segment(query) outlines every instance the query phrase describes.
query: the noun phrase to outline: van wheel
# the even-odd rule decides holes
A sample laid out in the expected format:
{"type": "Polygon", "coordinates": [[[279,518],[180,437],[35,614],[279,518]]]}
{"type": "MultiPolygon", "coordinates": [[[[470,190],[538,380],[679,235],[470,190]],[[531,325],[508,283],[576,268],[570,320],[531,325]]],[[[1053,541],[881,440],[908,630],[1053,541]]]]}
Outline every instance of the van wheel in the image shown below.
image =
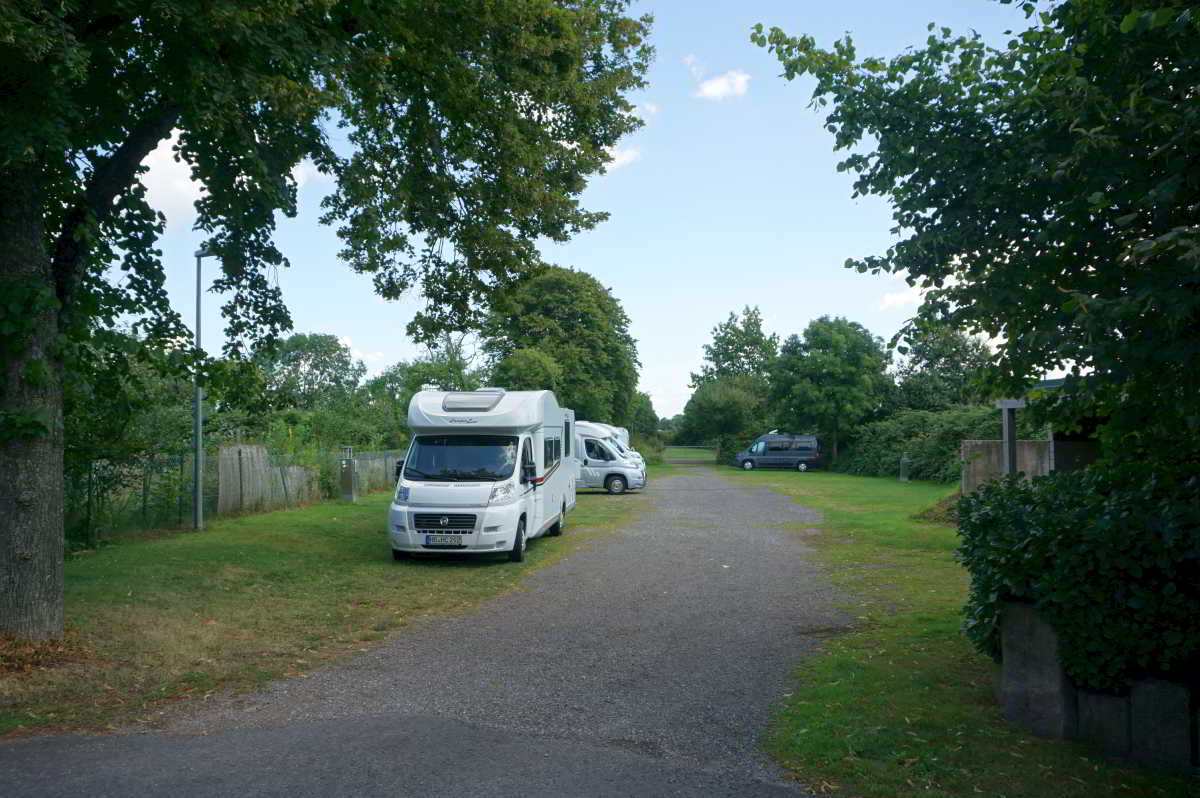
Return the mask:
{"type": "Polygon", "coordinates": [[[627,487],[625,479],[619,476],[610,476],[605,483],[605,488],[610,494],[617,495],[622,494],[626,491],[627,487]]]}
{"type": "Polygon", "coordinates": [[[752,471],[755,467],[754,462],[748,459],[741,462],[741,468],[746,471],[752,471]]]}
{"type": "Polygon", "coordinates": [[[797,463],[796,470],[800,472],[806,472],[808,469],[807,463],[802,461],[797,463]]]}
{"type": "Polygon", "coordinates": [[[522,517],[518,524],[516,535],[513,548],[510,553],[509,560],[516,563],[523,562],[525,557],[526,542],[525,537],[525,521],[522,517]]]}
{"type": "Polygon", "coordinates": [[[566,527],[566,508],[565,503],[562,506],[559,518],[556,523],[552,525],[548,531],[548,536],[561,536],[566,527]]]}

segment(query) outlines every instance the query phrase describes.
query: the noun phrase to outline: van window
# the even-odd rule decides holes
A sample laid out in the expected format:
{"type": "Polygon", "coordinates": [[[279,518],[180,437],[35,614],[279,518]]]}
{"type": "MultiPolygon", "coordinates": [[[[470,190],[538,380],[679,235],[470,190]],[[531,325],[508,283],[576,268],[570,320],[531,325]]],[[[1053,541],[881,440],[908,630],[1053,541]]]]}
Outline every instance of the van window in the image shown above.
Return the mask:
{"type": "Polygon", "coordinates": [[[762,441],[759,441],[750,448],[750,452],[753,454],[757,454],[761,455],[765,451],[766,443],[762,441]]]}
{"type": "Polygon", "coordinates": [[[596,439],[585,439],[585,447],[587,458],[606,461],[615,459],[596,439]]]}
{"type": "Polygon", "coordinates": [[[767,447],[770,452],[788,451],[791,447],[791,441],[787,439],[772,439],[767,442],[768,446],[767,447]]]}

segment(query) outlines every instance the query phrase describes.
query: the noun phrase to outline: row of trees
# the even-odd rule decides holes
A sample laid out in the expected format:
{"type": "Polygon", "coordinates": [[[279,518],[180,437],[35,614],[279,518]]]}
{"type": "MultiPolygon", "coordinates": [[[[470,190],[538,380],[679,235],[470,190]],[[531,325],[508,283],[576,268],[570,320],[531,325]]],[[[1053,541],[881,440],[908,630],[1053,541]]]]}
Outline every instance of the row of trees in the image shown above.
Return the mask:
{"type": "Polygon", "coordinates": [[[988,347],[977,339],[934,324],[911,327],[897,350],[903,358],[896,365],[886,344],[855,321],[825,316],[812,321],[801,334],[792,334],[780,344],[777,335],[765,333],[759,309],[748,307],[714,327],[700,373],[691,375],[694,392],[681,417],[667,424],[679,442],[719,440],[722,459],[770,427],[818,434],[835,462],[843,445],[865,422],[878,421],[905,410],[940,411],[978,399],[969,381],[990,359],[988,347]]]}
{"type": "MultiPolygon", "coordinates": [[[[368,379],[366,366],[333,334],[297,333],[245,360],[221,359],[209,364],[206,381],[206,438],[212,446],[224,442],[260,442],[281,453],[334,449],[347,443],[362,448],[395,448],[405,444],[408,399],[425,384],[452,390],[472,390],[489,383],[513,390],[550,389],[582,419],[610,421],[652,435],[658,422],[648,395],[637,391],[637,353],[621,303],[592,276],[569,269],[548,266],[535,276],[516,283],[500,295],[481,326],[473,333],[442,333],[418,359],[394,364],[368,379]]],[[[67,474],[82,473],[92,461],[133,462],[158,454],[188,452],[192,439],[192,380],[128,354],[146,345],[131,334],[112,333],[107,359],[123,367],[72,384],[77,388],[68,395],[65,431],[67,474]]],[[[159,361],[170,358],[169,351],[156,351],[159,361]]]]}

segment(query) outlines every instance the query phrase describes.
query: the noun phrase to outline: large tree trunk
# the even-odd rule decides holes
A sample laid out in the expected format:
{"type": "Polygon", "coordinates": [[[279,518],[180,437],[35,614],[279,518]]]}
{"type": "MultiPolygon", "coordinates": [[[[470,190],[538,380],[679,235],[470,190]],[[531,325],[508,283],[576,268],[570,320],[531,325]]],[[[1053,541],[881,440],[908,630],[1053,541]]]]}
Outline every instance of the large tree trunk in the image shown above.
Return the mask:
{"type": "Polygon", "coordinates": [[[5,323],[0,365],[0,635],[34,639],[61,637],[63,630],[63,402],[61,357],[54,347],[59,332],[52,269],[43,228],[40,182],[36,165],[29,164],[0,171],[0,321],[5,323]]]}

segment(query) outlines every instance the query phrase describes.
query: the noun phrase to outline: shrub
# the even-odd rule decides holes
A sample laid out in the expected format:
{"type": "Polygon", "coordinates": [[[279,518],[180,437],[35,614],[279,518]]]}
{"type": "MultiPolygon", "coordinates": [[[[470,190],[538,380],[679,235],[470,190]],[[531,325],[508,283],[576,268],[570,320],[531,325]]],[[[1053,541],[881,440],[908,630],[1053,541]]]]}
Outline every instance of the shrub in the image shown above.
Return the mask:
{"type": "Polygon", "coordinates": [[[958,512],[961,540],[958,557],[972,576],[963,630],[979,650],[999,659],[998,617],[1002,601],[1016,599],[1032,602],[1060,634],[1064,667],[1080,687],[1119,693],[1137,676],[1188,679],[1200,672],[1200,478],[1174,479],[1151,473],[1122,473],[1090,469],[1060,473],[1026,482],[1011,478],[988,483],[961,501],[958,512]]]}
{"type": "Polygon", "coordinates": [[[662,464],[664,460],[664,445],[658,435],[644,435],[636,433],[632,435],[631,442],[633,449],[642,455],[647,464],[662,464]]]}
{"type": "MultiPolygon", "coordinates": [[[[961,441],[976,439],[999,439],[1001,435],[1001,420],[999,411],[991,407],[981,406],[956,406],[940,411],[902,410],[883,420],[865,424],[857,430],[851,443],[833,466],[835,470],[867,476],[898,476],[901,455],[907,454],[909,459],[909,477],[913,479],[949,483],[959,479],[961,441]]],[[[1044,432],[1034,427],[1024,414],[1018,414],[1020,436],[1024,438],[1045,438],[1044,432]]]]}

